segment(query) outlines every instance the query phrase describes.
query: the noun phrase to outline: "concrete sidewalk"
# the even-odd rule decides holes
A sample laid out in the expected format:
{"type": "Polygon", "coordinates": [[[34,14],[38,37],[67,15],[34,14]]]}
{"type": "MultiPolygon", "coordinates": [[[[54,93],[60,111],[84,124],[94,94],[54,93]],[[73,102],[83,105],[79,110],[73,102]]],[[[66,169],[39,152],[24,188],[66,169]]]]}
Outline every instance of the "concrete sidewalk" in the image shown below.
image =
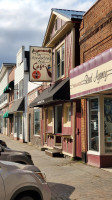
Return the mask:
{"type": "MultiPolygon", "coordinates": [[[[103,169],[97,169],[99,168],[89,166],[80,162],[72,161],[70,159],[66,158],[53,158],[48,156],[43,152],[39,150],[34,146],[23,143],[18,142],[20,141],[15,141],[6,136],[0,134],[0,139],[1,139],[5,140],[8,146],[9,147],[13,149],[29,151],[32,156],[35,165],[39,167],[41,170],[45,172],[49,186],[50,186],[52,193],[52,200],[111,200],[112,198],[112,173],[103,169]]],[[[110,171],[112,172],[112,168],[110,171]]]]}

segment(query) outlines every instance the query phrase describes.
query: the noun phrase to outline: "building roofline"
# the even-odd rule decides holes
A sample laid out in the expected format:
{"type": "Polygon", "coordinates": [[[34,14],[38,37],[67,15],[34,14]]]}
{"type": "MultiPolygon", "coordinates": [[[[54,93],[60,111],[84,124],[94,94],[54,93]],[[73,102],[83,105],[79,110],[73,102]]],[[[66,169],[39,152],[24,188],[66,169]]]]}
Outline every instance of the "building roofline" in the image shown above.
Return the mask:
{"type": "Polygon", "coordinates": [[[96,0],[96,1],[85,13],[83,17],[87,14],[88,14],[88,12],[92,9],[93,9],[94,6],[96,6],[96,4],[100,1],[102,0],[96,0]]]}

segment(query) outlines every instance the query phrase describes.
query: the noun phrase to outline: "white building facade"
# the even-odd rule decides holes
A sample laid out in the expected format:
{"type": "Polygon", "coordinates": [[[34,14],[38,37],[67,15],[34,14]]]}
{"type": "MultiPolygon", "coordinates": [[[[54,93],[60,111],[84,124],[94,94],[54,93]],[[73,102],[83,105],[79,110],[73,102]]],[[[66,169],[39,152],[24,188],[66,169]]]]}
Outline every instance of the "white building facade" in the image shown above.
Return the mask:
{"type": "Polygon", "coordinates": [[[4,117],[6,115],[4,115],[7,111],[8,113],[8,104],[9,102],[8,97],[8,93],[5,93],[4,90],[7,86],[8,84],[8,80],[9,74],[12,68],[14,67],[15,63],[3,63],[0,70],[0,133],[8,135],[7,134],[7,126],[8,118],[4,117]]]}

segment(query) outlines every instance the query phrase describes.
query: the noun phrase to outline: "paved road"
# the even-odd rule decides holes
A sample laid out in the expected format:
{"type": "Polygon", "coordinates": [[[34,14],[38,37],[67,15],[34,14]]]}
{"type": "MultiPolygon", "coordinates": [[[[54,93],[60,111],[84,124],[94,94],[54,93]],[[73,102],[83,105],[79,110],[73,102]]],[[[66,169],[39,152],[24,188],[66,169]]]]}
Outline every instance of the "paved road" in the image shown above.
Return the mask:
{"type": "Polygon", "coordinates": [[[32,156],[35,165],[42,169],[40,170],[45,172],[49,186],[50,186],[52,193],[52,200],[111,200],[112,198],[112,173],[99,169],[95,167],[87,166],[87,165],[80,162],[72,161],[70,159],[66,158],[53,158],[48,156],[43,152],[39,150],[34,146],[26,144],[20,143],[19,141],[15,141],[11,139],[6,136],[0,134],[0,139],[1,139],[5,140],[7,144],[10,148],[20,150],[24,150],[30,152],[32,156]]]}

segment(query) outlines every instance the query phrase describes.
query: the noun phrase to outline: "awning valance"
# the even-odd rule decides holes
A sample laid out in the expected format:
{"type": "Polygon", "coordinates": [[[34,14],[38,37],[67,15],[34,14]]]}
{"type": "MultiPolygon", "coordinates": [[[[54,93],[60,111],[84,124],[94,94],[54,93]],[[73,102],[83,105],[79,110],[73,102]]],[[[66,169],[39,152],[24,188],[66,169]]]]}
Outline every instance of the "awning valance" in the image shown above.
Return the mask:
{"type": "Polygon", "coordinates": [[[24,96],[23,98],[16,100],[13,104],[10,110],[9,111],[10,115],[11,114],[15,112],[23,112],[24,110],[24,96]]]}
{"type": "Polygon", "coordinates": [[[3,116],[3,118],[10,118],[14,115],[7,113],[9,112],[5,112],[3,116]]]}
{"type": "Polygon", "coordinates": [[[9,83],[8,84],[3,91],[3,93],[9,93],[11,89],[14,89],[14,81],[12,81],[9,83]]]}
{"type": "Polygon", "coordinates": [[[66,100],[70,100],[70,89],[69,78],[66,79],[60,82],[56,82],[55,84],[48,88],[43,91],[30,105],[30,107],[40,107],[44,105],[50,104],[52,101],[52,103],[58,101],[66,100]]]}

